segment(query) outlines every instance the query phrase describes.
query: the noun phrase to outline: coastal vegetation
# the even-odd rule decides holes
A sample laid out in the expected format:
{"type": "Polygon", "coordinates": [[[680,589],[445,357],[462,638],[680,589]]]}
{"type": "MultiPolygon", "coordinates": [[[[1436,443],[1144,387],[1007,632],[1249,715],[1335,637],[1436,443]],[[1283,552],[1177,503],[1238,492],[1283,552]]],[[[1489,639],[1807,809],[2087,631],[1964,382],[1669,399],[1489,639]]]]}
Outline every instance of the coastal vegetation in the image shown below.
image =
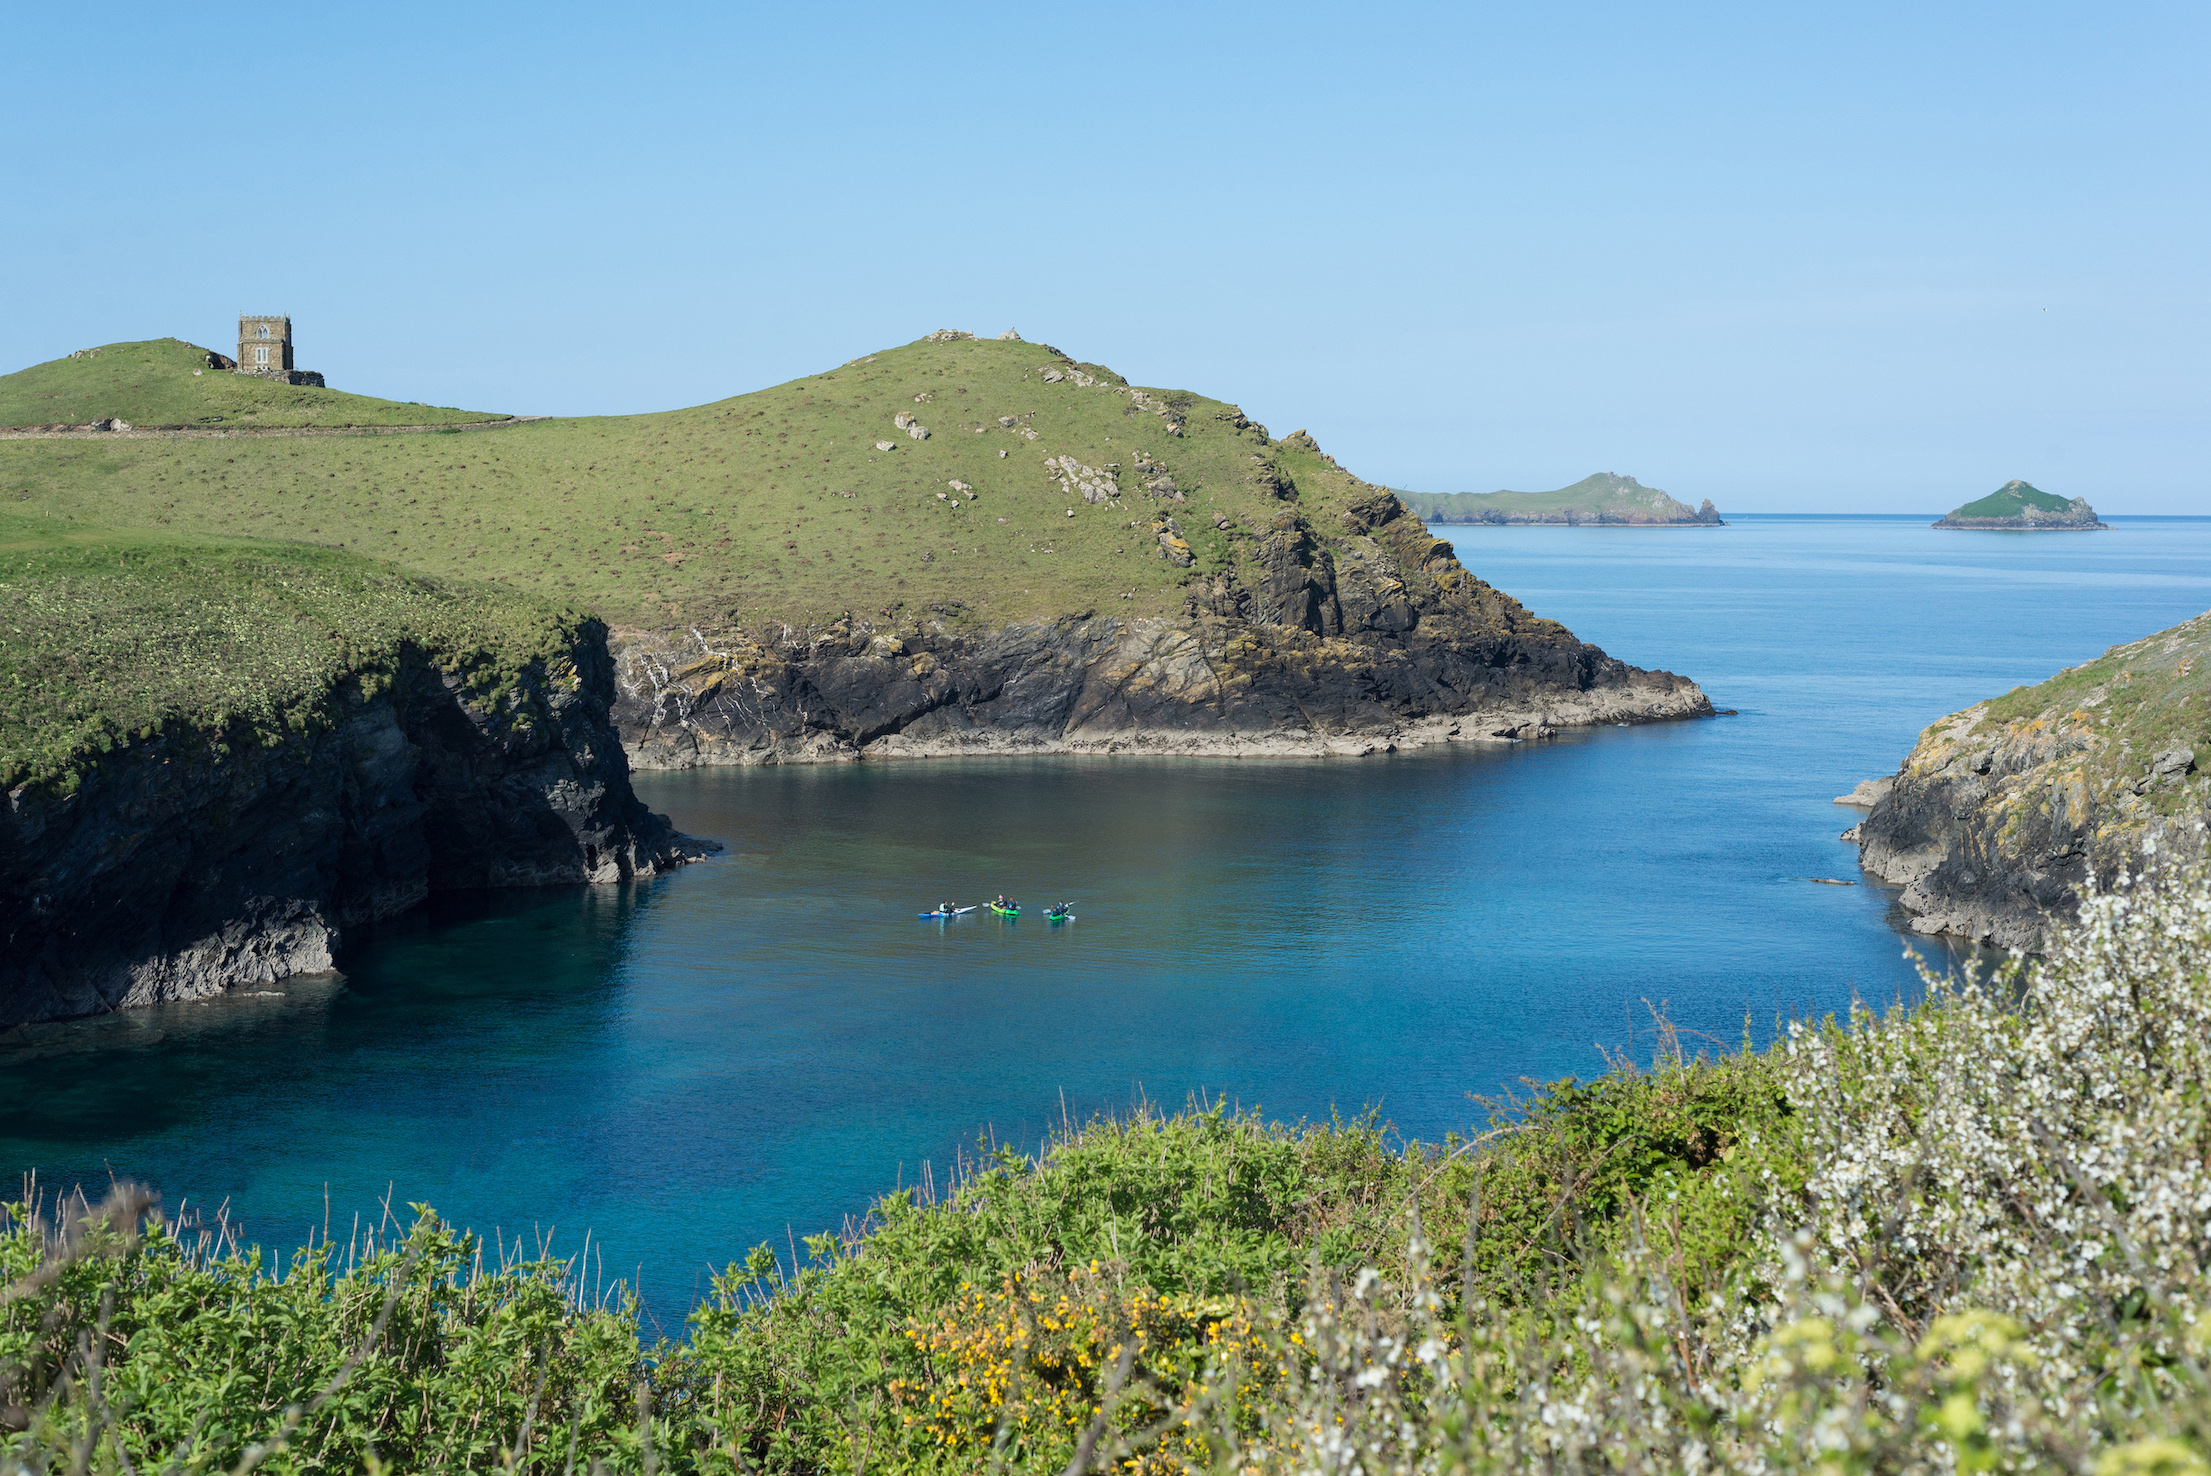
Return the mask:
{"type": "Polygon", "coordinates": [[[339,550],[258,539],[209,537],[162,529],[114,529],[0,511],[0,763],[0,791],[31,784],[66,792],[106,755],[185,734],[206,745],[268,746],[330,724],[344,688],[373,695],[409,659],[434,663],[486,696],[497,695],[531,664],[558,660],[586,618],[571,606],[474,582],[430,579],[339,550]]]}
{"type": "Polygon", "coordinates": [[[480,1244],[427,1210],[275,1261],[212,1226],[166,1224],[126,1190],[104,1207],[15,1205],[0,1247],[0,1451],[18,1470],[76,1470],[1429,1471],[1629,1470],[2202,1472],[2211,1422],[2203,1324],[2211,1130],[2200,1091],[2211,1053],[2211,891],[2201,870],[2097,896],[2045,959],[2016,961],[1993,978],[1933,979],[1920,1006],[1794,1025],[1776,1045],[1710,1058],[1661,1029],[1655,1060],[1533,1090],[1461,1140],[1403,1145],[1373,1118],[1283,1127],[1209,1106],[1070,1127],[1040,1158],[984,1142],[946,1195],[887,1195],[862,1223],[810,1238],[798,1263],[763,1245],[724,1271],[678,1341],[647,1342],[626,1296],[588,1294],[574,1265],[480,1244]]]}
{"type": "Polygon", "coordinates": [[[1717,526],[1722,522],[1708,498],[1696,509],[1659,489],[1645,487],[1633,477],[1599,472],[1567,487],[1539,493],[1515,492],[1432,494],[1402,492],[1398,494],[1416,514],[1431,522],[1456,523],[1667,526],[1717,526]]]}
{"type": "Polygon", "coordinates": [[[209,365],[209,350],[172,338],[111,344],[0,376],[0,429],[48,426],[84,426],[117,418],[138,429],[243,430],[457,425],[501,420],[505,417],[408,402],[400,402],[228,372],[209,365]]]}

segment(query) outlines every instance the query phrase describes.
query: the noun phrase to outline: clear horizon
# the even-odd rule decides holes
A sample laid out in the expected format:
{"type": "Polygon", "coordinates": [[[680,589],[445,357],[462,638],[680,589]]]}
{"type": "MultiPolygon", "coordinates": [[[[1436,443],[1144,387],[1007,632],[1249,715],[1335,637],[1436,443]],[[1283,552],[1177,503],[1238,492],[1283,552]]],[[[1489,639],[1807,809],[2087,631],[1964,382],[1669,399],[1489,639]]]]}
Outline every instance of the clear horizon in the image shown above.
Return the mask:
{"type": "Polygon", "coordinates": [[[5,57],[19,222],[0,249],[15,308],[0,325],[0,373],[100,343],[171,335],[222,348],[240,310],[290,313],[305,366],[356,392],[527,414],[620,414],[692,405],[798,378],[943,327],[1038,338],[1136,380],[1229,398],[1280,435],[1301,428],[1366,479],[1425,492],[1551,489],[1605,468],[1727,511],[1940,513],[2017,477],[2115,515],[2192,514],[2211,506],[2211,296],[2204,279],[2210,125],[2198,100],[2211,14],[2196,6],[1965,5],[1809,15],[1722,4],[1661,13],[1635,7],[1123,8],[1043,15],[983,4],[927,15],[870,5],[817,13],[669,6],[641,18],[576,8],[386,9],[372,28],[345,11],[124,7],[96,26],[61,10],[19,17],[5,57]]]}

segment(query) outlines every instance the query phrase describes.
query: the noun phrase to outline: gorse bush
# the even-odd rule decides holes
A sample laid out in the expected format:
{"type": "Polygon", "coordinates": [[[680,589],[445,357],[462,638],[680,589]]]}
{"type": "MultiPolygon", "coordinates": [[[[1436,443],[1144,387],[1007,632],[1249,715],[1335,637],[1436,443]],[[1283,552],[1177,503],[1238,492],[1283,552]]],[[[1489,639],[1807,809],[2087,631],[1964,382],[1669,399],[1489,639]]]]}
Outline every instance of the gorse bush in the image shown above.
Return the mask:
{"type": "Polygon", "coordinates": [[[1540,1088],[1466,1140],[1399,1145],[1372,1119],[1285,1128],[1217,1109],[1095,1122],[1070,1131],[1039,1160],[985,1151],[943,1201],[900,1192],[844,1237],[816,1236],[799,1267],[761,1247],[721,1276],[681,1342],[644,1346],[630,1301],[584,1299],[564,1264],[493,1259],[424,1209],[411,1231],[349,1248],[309,1247],[282,1270],[226,1242],[195,1242],[127,1200],[44,1224],[18,1206],[0,1243],[0,1449],[17,1470],[1223,1471],[1278,1472],[1702,1471],[2202,1473],[2211,1412],[2203,1271],[2211,1207],[2204,1060],[2211,1036],[2211,899],[2201,872],[2095,899],[2052,956],[1980,979],[1932,979],[1922,1006],[1797,1027],[1773,1049],[1692,1061],[1668,1035],[1653,1066],[1540,1088]]]}

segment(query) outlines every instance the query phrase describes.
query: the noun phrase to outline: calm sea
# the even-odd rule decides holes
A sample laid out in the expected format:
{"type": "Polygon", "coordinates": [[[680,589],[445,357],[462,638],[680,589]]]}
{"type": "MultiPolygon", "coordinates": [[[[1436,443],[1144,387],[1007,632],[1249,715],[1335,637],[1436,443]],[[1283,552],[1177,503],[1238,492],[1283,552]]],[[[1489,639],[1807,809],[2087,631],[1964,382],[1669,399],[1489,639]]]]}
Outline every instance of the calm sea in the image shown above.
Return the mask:
{"type": "Polygon", "coordinates": [[[2211,520],[2128,520],[2102,534],[1934,533],[1920,518],[1744,517],[1719,530],[1447,529],[1470,568],[1620,657],[1693,675],[1734,718],[1583,734],[1555,744],[1340,760],[983,760],[640,776],[639,792],[688,830],[725,839],[727,858],[631,890],[561,890],[442,905],[359,938],[337,983],[36,1030],[0,1045],[0,1170],[38,1169],[48,1185],[133,1177],[210,1208],[222,1203],[272,1248],[419,1200],[486,1234],[542,1236],[642,1285],[652,1311],[672,1332],[714,1264],[827,1227],[986,1135],[1033,1149],[1063,1116],[1215,1096],[1289,1120],[1376,1109],[1406,1134],[1432,1138],[1483,1120],[1486,1099],[1519,1082],[1601,1072],[1604,1049],[1647,1053],[1658,1008],[1695,1043],[1768,1036],[1777,1020],[1913,990],[1889,894],[1863,885],[1832,797],[1894,766],[1930,719],[2211,607],[2211,520]],[[918,909],[1007,891],[1031,910],[1018,921],[917,922],[918,909]],[[1066,897],[1078,920],[1054,929],[1034,912],[1066,897]]]}

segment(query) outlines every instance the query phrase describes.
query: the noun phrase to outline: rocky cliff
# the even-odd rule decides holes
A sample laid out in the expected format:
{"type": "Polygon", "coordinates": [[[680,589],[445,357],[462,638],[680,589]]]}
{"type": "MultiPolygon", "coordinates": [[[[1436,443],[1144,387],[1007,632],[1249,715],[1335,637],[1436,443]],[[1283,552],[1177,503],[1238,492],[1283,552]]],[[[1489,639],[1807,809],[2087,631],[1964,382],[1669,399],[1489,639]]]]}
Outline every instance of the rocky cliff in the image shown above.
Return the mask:
{"type": "Polygon", "coordinates": [[[2211,755],[2211,615],[2206,615],[2062,673],[2049,681],[1967,709],[1928,727],[1894,778],[1862,785],[1853,799],[1872,808],[1845,837],[1859,844],[1861,863],[1870,874],[1899,887],[1916,931],[1960,935],[2009,947],[2038,948],[2051,922],[2072,915],[2084,889],[2111,884],[2122,874],[2201,858],[2211,817],[2211,783],[2202,766],[2211,755]]]}
{"type": "Polygon", "coordinates": [[[269,745],[181,726],[103,755],[66,786],[19,784],[0,801],[0,1027],[201,996],[331,967],[344,928],[410,908],[433,890],[613,881],[650,875],[703,853],[635,799],[607,707],[614,687],[603,627],[586,621],[566,654],[532,664],[496,695],[470,686],[415,649],[370,682],[349,678],[324,703],[331,720],[269,745]]]}
{"type": "Polygon", "coordinates": [[[691,631],[679,638],[626,632],[619,645],[621,697],[614,708],[636,764],[649,767],[997,752],[1354,753],[1440,740],[1537,738],[1565,725],[1650,721],[1711,715],[1707,696],[1687,678],[1629,667],[1473,576],[1392,494],[1370,487],[1318,529],[1294,506],[1279,507],[1261,526],[1234,526],[1225,565],[1194,586],[1179,617],[1139,618],[1091,608],[1061,618],[991,626],[944,602],[905,617],[845,618],[809,629],[691,631]]]}

